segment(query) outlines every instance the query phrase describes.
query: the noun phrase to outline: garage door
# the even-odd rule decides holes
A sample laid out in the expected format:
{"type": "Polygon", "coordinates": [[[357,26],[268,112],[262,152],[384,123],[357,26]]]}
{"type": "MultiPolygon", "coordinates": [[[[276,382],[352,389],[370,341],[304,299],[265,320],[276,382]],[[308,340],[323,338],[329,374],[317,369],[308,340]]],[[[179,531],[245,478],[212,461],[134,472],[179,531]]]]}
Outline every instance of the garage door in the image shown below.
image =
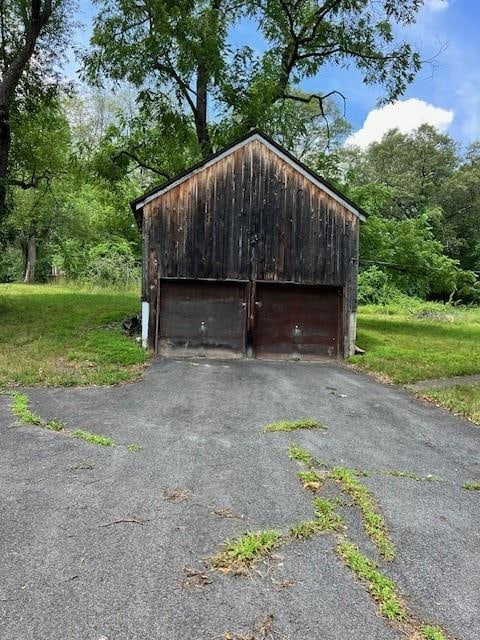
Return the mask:
{"type": "Polygon", "coordinates": [[[245,301],[246,287],[245,283],[167,280],[162,280],[160,290],[159,351],[182,351],[197,354],[209,351],[209,355],[224,351],[241,356],[244,351],[245,321],[246,305],[245,301]]]}
{"type": "Polygon", "coordinates": [[[284,284],[266,284],[258,283],[256,291],[255,316],[255,331],[254,338],[255,352],[258,357],[305,359],[311,359],[316,357],[337,356],[339,352],[339,343],[342,297],[340,289],[333,287],[319,287],[284,284]]]}

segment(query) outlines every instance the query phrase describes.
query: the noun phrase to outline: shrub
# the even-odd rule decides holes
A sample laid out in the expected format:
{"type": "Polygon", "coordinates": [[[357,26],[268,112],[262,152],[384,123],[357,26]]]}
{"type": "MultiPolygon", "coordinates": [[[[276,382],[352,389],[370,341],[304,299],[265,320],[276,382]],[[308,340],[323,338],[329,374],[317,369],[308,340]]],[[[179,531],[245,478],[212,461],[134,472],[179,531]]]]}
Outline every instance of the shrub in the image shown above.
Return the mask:
{"type": "Polygon", "coordinates": [[[23,257],[22,252],[19,248],[9,245],[4,248],[0,253],[0,282],[7,283],[21,280],[23,268],[23,257]]]}
{"type": "Polygon", "coordinates": [[[126,240],[118,238],[96,245],[89,250],[87,259],[81,279],[91,285],[103,287],[107,286],[122,287],[128,287],[137,282],[140,276],[140,272],[138,264],[130,244],[126,240]]]}
{"type": "Polygon", "coordinates": [[[397,301],[402,295],[398,288],[392,283],[388,274],[383,271],[378,267],[374,265],[367,269],[360,272],[358,282],[358,299],[361,304],[388,304],[397,301]]]}

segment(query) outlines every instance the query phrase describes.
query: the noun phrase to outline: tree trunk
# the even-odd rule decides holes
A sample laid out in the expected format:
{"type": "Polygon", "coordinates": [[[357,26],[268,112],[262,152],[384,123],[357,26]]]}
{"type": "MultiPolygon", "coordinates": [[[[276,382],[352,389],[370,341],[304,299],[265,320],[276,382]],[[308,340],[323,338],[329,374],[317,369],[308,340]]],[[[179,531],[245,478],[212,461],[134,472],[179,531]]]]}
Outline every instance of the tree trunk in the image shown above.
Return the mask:
{"type": "Polygon", "coordinates": [[[26,262],[24,274],[24,283],[33,283],[35,279],[35,269],[37,257],[36,242],[36,237],[32,234],[28,239],[27,243],[26,252],[26,262]]]}
{"type": "Polygon", "coordinates": [[[197,73],[196,92],[196,97],[195,123],[196,129],[197,137],[204,159],[213,153],[211,142],[208,129],[207,112],[208,75],[207,71],[203,65],[199,64],[197,73]]]}
{"type": "Polygon", "coordinates": [[[3,222],[7,214],[7,208],[6,204],[8,171],[8,165],[11,142],[11,134],[9,116],[8,110],[4,108],[0,108],[0,226],[3,222]]]}

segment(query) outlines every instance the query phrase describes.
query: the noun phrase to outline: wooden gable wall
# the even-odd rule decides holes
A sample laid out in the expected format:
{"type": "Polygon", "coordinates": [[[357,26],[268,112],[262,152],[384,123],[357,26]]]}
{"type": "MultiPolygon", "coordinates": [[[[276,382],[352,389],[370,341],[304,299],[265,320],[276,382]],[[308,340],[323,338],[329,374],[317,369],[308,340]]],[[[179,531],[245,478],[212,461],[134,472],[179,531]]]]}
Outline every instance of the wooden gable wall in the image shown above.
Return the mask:
{"type": "Polygon", "coordinates": [[[203,169],[146,204],[144,208],[144,237],[150,253],[153,249],[162,277],[276,280],[290,282],[342,285],[351,277],[352,264],[356,270],[358,218],[258,140],[253,140],[212,165],[203,169]]]}

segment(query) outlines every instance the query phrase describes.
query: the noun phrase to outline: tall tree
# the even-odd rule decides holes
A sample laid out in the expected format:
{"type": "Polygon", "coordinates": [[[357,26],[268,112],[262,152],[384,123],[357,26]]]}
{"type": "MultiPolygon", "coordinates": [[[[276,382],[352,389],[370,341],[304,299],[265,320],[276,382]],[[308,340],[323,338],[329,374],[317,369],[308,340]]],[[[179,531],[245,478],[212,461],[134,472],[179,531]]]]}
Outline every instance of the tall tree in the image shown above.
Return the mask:
{"type": "Polygon", "coordinates": [[[15,132],[12,143],[11,163],[13,172],[18,176],[17,184],[25,186],[15,190],[12,196],[14,206],[6,219],[6,226],[12,227],[17,243],[21,246],[24,256],[24,282],[34,282],[38,250],[48,237],[50,240],[64,223],[64,216],[58,201],[55,184],[66,174],[69,165],[70,143],[70,131],[65,115],[58,101],[51,99],[44,99],[37,107],[36,112],[21,112],[14,115],[12,124],[15,132]]]}
{"type": "Polygon", "coordinates": [[[357,67],[366,83],[384,85],[384,100],[394,99],[401,95],[420,67],[420,57],[407,42],[397,42],[393,33],[395,25],[413,23],[423,0],[355,0],[247,0],[240,2],[228,0],[96,0],[102,6],[95,23],[91,50],[85,58],[90,79],[98,81],[102,76],[118,81],[125,80],[137,86],[140,109],[155,114],[160,121],[177,119],[179,136],[185,138],[185,130],[193,122],[197,146],[197,156],[207,156],[220,144],[262,122],[267,112],[280,102],[291,101],[316,105],[318,113],[324,116],[327,97],[338,93],[334,87],[325,93],[300,94],[297,87],[303,79],[314,76],[328,65],[357,67]],[[259,31],[265,43],[265,51],[257,54],[247,43],[232,45],[230,33],[243,20],[259,31]]]}
{"type": "Polygon", "coordinates": [[[54,69],[65,43],[68,0],[1,0],[0,5],[0,67],[1,71],[0,84],[0,221],[5,217],[7,188],[10,181],[24,188],[37,186],[39,176],[32,176],[29,181],[20,181],[10,176],[9,167],[11,140],[11,116],[13,110],[26,107],[40,95],[52,89],[56,83],[54,69]]]}
{"type": "Polygon", "coordinates": [[[459,168],[442,184],[439,195],[444,213],[443,240],[450,254],[459,259],[463,267],[480,271],[480,142],[474,142],[467,150],[461,161],[459,168]]]}

